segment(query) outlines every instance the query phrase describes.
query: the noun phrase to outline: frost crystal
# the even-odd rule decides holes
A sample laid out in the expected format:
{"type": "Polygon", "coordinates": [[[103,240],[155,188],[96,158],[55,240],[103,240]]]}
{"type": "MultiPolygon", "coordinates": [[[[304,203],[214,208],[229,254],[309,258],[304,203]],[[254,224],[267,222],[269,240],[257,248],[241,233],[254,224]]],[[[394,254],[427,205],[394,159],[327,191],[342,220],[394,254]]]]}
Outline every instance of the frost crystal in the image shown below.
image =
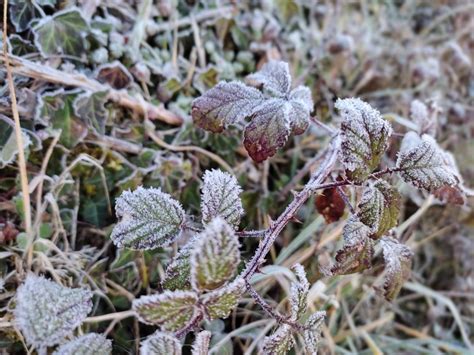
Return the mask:
{"type": "Polygon", "coordinates": [[[212,335],[211,332],[207,331],[200,331],[202,332],[198,333],[192,347],[192,355],[207,355],[208,353],[210,341],[212,335]]]}
{"type": "Polygon", "coordinates": [[[18,288],[16,297],[17,303],[14,313],[18,327],[19,327],[28,343],[33,345],[38,348],[42,348],[54,345],[60,342],[67,336],[72,334],[73,330],[81,324],[92,308],[92,292],[88,290],[78,288],[74,289],[69,288],[44,278],[29,274],[24,283],[18,288]]]}
{"type": "Polygon", "coordinates": [[[231,283],[219,289],[204,295],[202,301],[206,308],[206,312],[210,320],[221,318],[227,318],[232,310],[237,306],[241,296],[245,290],[245,282],[240,277],[231,283]]]}
{"type": "Polygon", "coordinates": [[[217,170],[209,170],[205,172],[203,179],[204,181],[202,188],[201,197],[201,207],[203,218],[203,223],[207,224],[215,217],[220,216],[233,226],[237,227],[244,212],[240,196],[242,190],[238,183],[236,178],[228,173],[217,170]]]}
{"type": "Polygon", "coordinates": [[[356,181],[363,181],[378,165],[383,154],[388,146],[388,139],[392,132],[390,124],[382,118],[379,112],[367,103],[357,98],[352,98],[348,99],[338,99],[335,106],[340,112],[343,120],[341,124],[341,155],[342,161],[349,174],[350,178],[356,181]]]}
{"type": "Polygon", "coordinates": [[[125,191],[116,201],[116,214],[120,221],[114,228],[111,235],[111,239],[117,247],[144,250],[153,249],[171,244],[179,235],[181,225],[184,219],[185,213],[180,204],[169,195],[156,188],[147,188],[140,187],[134,191],[125,191]]]}
{"type": "Polygon", "coordinates": [[[90,333],[85,335],[81,336],[62,345],[52,354],[55,355],[108,355],[112,353],[112,341],[107,339],[103,335],[95,333],[90,333]]]}
{"type": "Polygon", "coordinates": [[[440,148],[433,137],[425,134],[421,138],[414,132],[408,132],[403,139],[401,149],[399,153],[396,166],[400,174],[404,181],[412,184],[416,187],[424,189],[431,192],[444,186],[453,186],[458,184],[460,180],[455,164],[451,155],[440,148]]]}
{"type": "Polygon", "coordinates": [[[290,102],[292,106],[292,110],[290,110],[290,123],[293,135],[299,135],[305,132],[309,124],[309,117],[310,113],[313,109],[313,102],[311,92],[309,88],[304,86],[299,86],[290,93],[290,102]]]}
{"type": "Polygon", "coordinates": [[[293,268],[295,272],[298,281],[291,284],[290,294],[291,316],[291,320],[294,321],[298,320],[306,312],[307,306],[307,297],[309,290],[310,285],[309,285],[303,266],[299,264],[295,264],[293,268]]]}
{"type": "Polygon", "coordinates": [[[191,253],[190,261],[191,263],[191,283],[194,288],[198,290],[212,290],[218,288],[230,279],[234,274],[240,261],[239,243],[234,231],[222,218],[218,217],[208,224],[203,232],[196,237],[196,242],[191,253]]]}
{"type": "Polygon", "coordinates": [[[142,342],[140,349],[140,355],[182,355],[181,344],[178,339],[171,334],[163,332],[157,331],[142,342]]]}
{"type": "Polygon", "coordinates": [[[256,107],[264,101],[264,97],[261,92],[254,88],[245,85],[239,82],[222,82],[213,88],[200,97],[194,100],[192,104],[192,116],[195,124],[202,128],[216,133],[221,132],[230,124],[241,123],[239,122],[253,113],[256,107]]]}
{"type": "Polygon", "coordinates": [[[190,278],[190,254],[194,245],[196,241],[196,238],[193,238],[184,245],[172,260],[166,269],[165,275],[161,283],[162,283],[163,288],[171,290],[186,289],[191,289],[190,278]]]}
{"type": "Polygon", "coordinates": [[[295,341],[292,332],[291,326],[287,324],[283,324],[269,337],[265,337],[262,349],[264,354],[281,355],[285,355],[295,346],[295,341]]]}
{"type": "Polygon", "coordinates": [[[307,328],[304,332],[304,337],[305,347],[306,353],[311,354],[317,354],[317,350],[320,340],[321,327],[324,321],[326,314],[327,313],[323,311],[319,311],[321,312],[316,312],[311,315],[304,326],[307,328]]]}
{"type": "Polygon", "coordinates": [[[381,239],[381,245],[383,253],[383,257],[385,262],[385,272],[386,272],[384,284],[384,296],[389,302],[397,296],[403,285],[403,284],[408,278],[410,274],[411,264],[413,253],[408,247],[400,243],[397,239],[390,237],[385,237],[381,239]]]}
{"type": "Polygon", "coordinates": [[[290,76],[288,63],[280,61],[270,61],[264,65],[261,70],[251,75],[247,76],[247,82],[256,86],[261,86],[275,94],[283,96],[287,94],[291,87],[291,76],[290,76]]]}
{"type": "Polygon", "coordinates": [[[410,108],[410,116],[411,120],[415,123],[418,129],[417,131],[420,135],[425,133],[430,135],[434,137],[436,133],[437,124],[435,115],[431,115],[426,105],[422,102],[418,100],[412,100],[410,108]]]}
{"type": "Polygon", "coordinates": [[[159,325],[163,330],[172,331],[176,331],[183,328],[194,320],[198,316],[199,312],[196,306],[198,301],[197,293],[187,291],[165,291],[164,293],[140,297],[140,298],[133,301],[132,307],[137,313],[139,320],[145,323],[159,325]]]}

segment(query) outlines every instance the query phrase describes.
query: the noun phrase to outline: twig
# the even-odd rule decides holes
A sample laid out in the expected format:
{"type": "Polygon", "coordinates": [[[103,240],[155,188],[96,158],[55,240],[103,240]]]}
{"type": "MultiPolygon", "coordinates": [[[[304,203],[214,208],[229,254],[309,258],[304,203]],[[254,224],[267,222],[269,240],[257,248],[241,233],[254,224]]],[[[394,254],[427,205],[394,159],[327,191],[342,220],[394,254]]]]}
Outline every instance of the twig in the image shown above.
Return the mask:
{"type": "Polygon", "coordinates": [[[314,116],[310,116],[311,123],[312,122],[316,124],[316,125],[321,127],[327,131],[328,133],[332,135],[335,134],[336,130],[336,129],[333,128],[319,120],[318,118],[314,116]]]}
{"type": "Polygon", "coordinates": [[[267,231],[268,230],[256,230],[254,231],[239,231],[235,233],[238,237],[251,237],[258,238],[263,236],[267,231]]]}
{"type": "Polygon", "coordinates": [[[20,172],[20,178],[22,194],[24,215],[25,219],[25,229],[28,236],[28,243],[31,243],[32,233],[32,223],[30,199],[28,185],[28,180],[25,156],[24,149],[24,145],[17,103],[17,101],[9,55],[8,53],[7,16],[8,0],[5,0],[3,10],[3,59],[6,68],[8,85],[11,99],[12,110],[15,126],[15,134],[18,152],[18,164],[20,172]]]}
{"type": "MultiPolygon", "coordinates": [[[[147,117],[151,119],[157,119],[171,125],[175,125],[179,126],[183,123],[183,119],[175,113],[168,110],[162,106],[157,106],[143,100],[140,100],[128,94],[126,90],[116,90],[93,79],[89,78],[82,74],[74,74],[63,72],[45,65],[43,65],[15,56],[10,56],[13,72],[16,74],[36,79],[64,85],[76,87],[95,92],[98,91],[108,91],[108,99],[124,107],[128,108],[143,115],[147,114],[147,117]]],[[[7,61],[7,54],[0,55],[0,59],[5,62],[7,61]]]]}

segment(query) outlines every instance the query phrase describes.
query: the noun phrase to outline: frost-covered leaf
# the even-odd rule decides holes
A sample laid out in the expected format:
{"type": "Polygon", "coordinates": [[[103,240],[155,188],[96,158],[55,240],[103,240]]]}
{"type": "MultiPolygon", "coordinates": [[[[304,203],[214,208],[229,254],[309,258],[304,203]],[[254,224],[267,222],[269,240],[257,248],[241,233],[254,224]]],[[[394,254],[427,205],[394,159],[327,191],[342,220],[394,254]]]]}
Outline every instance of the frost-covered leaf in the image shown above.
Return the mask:
{"type": "Polygon", "coordinates": [[[169,245],[179,236],[181,225],[184,219],[185,213],[180,204],[168,194],[164,193],[158,188],[146,188],[140,187],[134,191],[124,191],[120,197],[116,199],[116,214],[119,222],[112,231],[111,238],[115,245],[120,248],[127,248],[139,250],[146,250],[169,245]]]}
{"type": "Polygon", "coordinates": [[[212,334],[208,331],[200,331],[202,332],[198,333],[192,347],[192,355],[206,355],[208,354],[209,346],[212,334]]]}
{"type": "Polygon", "coordinates": [[[293,335],[293,331],[291,327],[287,324],[282,324],[270,337],[265,337],[262,348],[263,354],[282,355],[287,355],[290,350],[295,346],[295,341],[293,335]]]}
{"type": "MultiPolygon", "coordinates": [[[[10,0],[9,3],[10,20],[15,27],[16,32],[21,32],[29,28],[32,21],[40,16],[38,9],[34,6],[33,0],[10,0]]],[[[3,14],[3,8],[2,10],[2,16],[3,14]]]]}
{"type": "Polygon", "coordinates": [[[291,91],[289,98],[291,106],[292,106],[289,113],[290,124],[293,134],[298,135],[303,134],[306,130],[309,124],[310,113],[313,109],[313,104],[311,92],[309,88],[304,86],[299,86],[291,91]]]}
{"type": "Polygon", "coordinates": [[[171,331],[176,331],[183,328],[194,320],[199,315],[199,311],[197,307],[198,297],[196,293],[189,291],[166,291],[160,294],[151,295],[147,296],[143,296],[138,299],[134,300],[132,306],[138,316],[140,321],[144,323],[158,325],[162,330],[171,331]]]}
{"type": "Polygon", "coordinates": [[[170,264],[166,267],[165,275],[161,283],[162,283],[163,288],[170,290],[185,290],[191,288],[190,277],[191,268],[190,265],[190,255],[195,243],[196,239],[195,237],[189,241],[183,246],[172,260],[170,264]]]}
{"type": "Polygon", "coordinates": [[[11,51],[11,53],[17,56],[23,56],[37,51],[36,47],[29,41],[16,34],[14,34],[10,36],[9,37],[10,46],[9,47],[11,51]]]}
{"type": "Polygon", "coordinates": [[[221,217],[232,226],[237,227],[244,212],[240,196],[242,190],[234,176],[228,173],[213,169],[205,172],[203,179],[203,184],[201,192],[201,207],[203,223],[206,224],[219,215],[221,217]]]}
{"type": "Polygon", "coordinates": [[[237,123],[241,121],[252,114],[257,106],[263,102],[264,98],[261,92],[254,88],[249,87],[239,82],[220,82],[218,85],[193,101],[192,106],[192,116],[195,124],[204,129],[216,133],[222,132],[228,125],[237,123]]]}
{"type": "Polygon", "coordinates": [[[410,108],[410,117],[412,121],[416,124],[417,128],[417,132],[421,135],[426,133],[434,137],[436,135],[436,131],[437,125],[436,116],[431,114],[430,113],[426,105],[422,102],[418,100],[412,100],[410,108]]]}
{"type": "Polygon", "coordinates": [[[359,220],[372,230],[371,238],[378,238],[383,235],[397,224],[400,205],[400,196],[397,190],[383,180],[379,180],[374,183],[369,183],[364,189],[361,201],[358,206],[359,210],[358,214],[359,220]]]}
{"type": "Polygon", "coordinates": [[[219,217],[216,217],[206,226],[205,230],[196,237],[196,242],[193,247],[190,258],[191,264],[191,285],[197,290],[213,290],[221,286],[231,278],[235,273],[240,260],[239,243],[238,239],[233,229],[226,221],[219,217]]]}
{"type": "Polygon", "coordinates": [[[92,93],[93,92],[87,92],[77,96],[73,104],[74,111],[76,116],[80,118],[89,124],[97,133],[101,134],[105,134],[105,125],[107,117],[107,112],[104,105],[107,100],[107,93],[108,92],[104,91],[92,93]]]}
{"type": "Polygon", "coordinates": [[[42,348],[54,345],[61,341],[67,336],[72,334],[73,330],[81,324],[92,308],[92,292],[88,290],[76,288],[74,289],[63,286],[57,283],[44,278],[29,274],[23,284],[18,288],[16,296],[16,307],[14,312],[16,323],[28,343],[33,345],[38,348],[42,348]]]}
{"type": "Polygon", "coordinates": [[[279,96],[285,96],[289,91],[291,87],[291,76],[290,76],[288,63],[281,61],[270,61],[265,64],[262,67],[259,71],[253,74],[248,75],[246,79],[249,84],[256,86],[260,86],[279,96]]]}
{"type": "Polygon", "coordinates": [[[95,333],[91,333],[78,337],[60,346],[52,355],[108,355],[112,353],[112,341],[107,339],[103,335],[95,333]]]}
{"type": "Polygon", "coordinates": [[[384,293],[385,298],[389,301],[393,300],[397,296],[403,285],[410,275],[413,253],[406,245],[400,243],[397,239],[390,237],[383,237],[381,240],[381,244],[385,266],[384,293]]]}
{"type": "Polygon", "coordinates": [[[431,192],[443,186],[453,186],[458,184],[460,180],[452,156],[441,149],[436,142],[433,137],[425,134],[421,137],[414,132],[408,132],[403,139],[401,148],[398,157],[396,167],[404,181],[412,184],[416,187],[424,189],[431,192]]]}
{"type": "Polygon", "coordinates": [[[115,61],[115,62],[102,65],[97,68],[96,73],[96,77],[100,82],[109,84],[112,88],[117,89],[124,89],[128,87],[133,80],[132,76],[122,63],[115,61]]]}
{"type": "Polygon", "coordinates": [[[240,278],[235,280],[231,283],[219,289],[204,295],[201,302],[204,304],[209,319],[211,320],[219,318],[227,318],[233,309],[237,307],[239,301],[241,296],[245,290],[245,282],[240,278]]]}
{"type": "MultiPolygon", "coordinates": [[[[6,117],[0,114],[0,168],[2,168],[6,165],[12,163],[16,157],[18,153],[18,149],[16,137],[14,129],[13,122],[6,117]]],[[[26,133],[22,131],[23,144],[23,148],[25,149],[32,143],[29,137],[26,133]]]]}
{"type": "Polygon", "coordinates": [[[455,204],[462,205],[466,202],[466,196],[464,192],[457,186],[443,186],[433,191],[433,194],[436,198],[445,203],[455,204]]]}
{"type": "Polygon", "coordinates": [[[315,199],[315,205],[317,210],[325,219],[326,223],[332,223],[337,221],[344,215],[345,207],[345,202],[337,188],[327,188],[317,195],[315,199]]]}
{"type": "Polygon", "coordinates": [[[43,56],[47,57],[60,54],[64,54],[79,57],[85,52],[85,36],[89,29],[88,24],[81,13],[77,8],[70,8],[56,13],[52,16],[44,17],[33,29],[36,46],[40,49],[43,56]]]}
{"type": "Polygon", "coordinates": [[[318,346],[320,341],[321,331],[321,327],[324,321],[326,314],[327,313],[323,311],[319,311],[321,312],[316,312],[312,314],[306,322],[305,325],[306,330],[305,330],[303,335],[304,337],[305,347],[306,353],[311,354],[316,354],[318,346]]]}
{"type": "Polygon", "coordinates": [[[342,161],[351,179],[357,181],[364,181],[367,177],[379,164],[381,158],[388,146],[388,139],[392,132],[390,124],[382,118],[379,112],[367,103],[357,98],[352,98],[348,99],[338,99],[335,106],[341,113],[342,118],[341,129],[341,153],[342,161]]]}
{"type": "Polygon", "coordinates": [[[140,352],[141,355],[182,355],[181,344],[178,339],[171,334],[164,332],[157,331],[141,343],[140,352]]]}
{"type": "Polygon", "coordinates": [[[38,96],[38,104],[35,116],[35,120],[39,122],[50,123],[53,129],[61,130],[61,134],[59,142],[68,148],[72,148],[84,139],[88,131],[87,126],[74,114],[73,103],[79,93],[77,90],[65,91],[61,89],[50,92],[46,92],[38,96]]]}
{"type": "Polygon", "coordinates": [[[257,162],[261,162],[272,156],[276,153],[277,149],[283,147],[287,142],[290,132],[290,120],[289,116],[290,108],[290,104],[286,101],[279,99],[270,99],[256,109],[252,116],[252,121],[246,127],[244,133],[244,145],[251,158],[257,162]]]}
{"type": "Polygon", "coordinates": [[[338,251],[335,258],[337,263],[331,268],[331,273],[335,275],[348,274],[362,271],[371,267],[374,250],[373,249],[373,240],[369,236],[371,233],[371,229],[361,222],[353,215],[348,221],[343,230],[344,244],[343,248],[338,251]]]}
{"type": "Polygon", "coordinates": [[[306,277],[305,270],[301,264],[297,264],[293,266],[293,267],[297,280],[298,281],[292,282],[290,291],[291,319],[293,321],[297,321],[306,312],[307,306],[307,298],[310,286],[308,281],[306,277]]]}

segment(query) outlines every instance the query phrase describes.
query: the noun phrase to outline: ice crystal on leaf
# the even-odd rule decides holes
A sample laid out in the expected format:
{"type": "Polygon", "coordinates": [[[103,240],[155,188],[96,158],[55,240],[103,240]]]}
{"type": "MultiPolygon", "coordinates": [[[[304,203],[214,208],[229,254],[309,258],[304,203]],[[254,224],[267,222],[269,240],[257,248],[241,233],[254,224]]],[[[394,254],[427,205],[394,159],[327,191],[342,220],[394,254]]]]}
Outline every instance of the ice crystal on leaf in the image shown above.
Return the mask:
{"type": "Polygon", "coordinates": [[[244,119],[250,120],[245,129],[244,136],[244,145],[253,160],[260,162],[274,155],[278,149],[285,145],[290,134],[302,134],[307,128],[311,111],[313,107],[311,92],[307,87],[301,86],[291,90],[291,79],[287,62],[270,61],[262,67],[260,71],[247,77],[247,83],[263,89],[263,93],[252,87],[236,82],[227,83],[223,82],[193,101],[192,115],[195,123],[200,127],[216,133],[221,132],[230,124],[243,123],[244,119]]]}
{"type": "Polygon", "coordinates": [[[359,220],[371,229],[373,238],[378,238],[383,235],[389,230],[395,226],[397,222],[399,213],[400,196],[397,190],[392,187],[386,182],[382,180],[380,180],[373,183],[369,183],[364,189],[361,201],[358,206],[359,210],[358,214],[359,220]]]}
{"type": "Polygon", "coordinates": [[[392,133],[392,129],[389,123],[383,119],[378,111],[365,102],[357,98],[352,98],[348,99],[338,99],[335,106],[341,113],[342,118],[341,129],[341,158],[350,178],[355,181],[364,181],[367,177],[379,164],[381,158],[388,146],[388,139],[392,133]]]}
{"type": "Polygon", "coordinates": [[[403,139],[401,149],[398,156],[396,167],[399,171],[402,178],[405,182],[413,184],[416,187],[432,192],[444,186],[452,186],[456,185],[461,181],[453,159],[451,155],[440,148],[432,136],[426,135],[420,136],[414,132],[408,132],[403,139]]]}
{"type": "Polygon", "coordinates": [[[262,350],[262,354],[285,355],[294,347],[295,343],[291,326],[287,324],[283,324],[270,336],[265,338],[263,344],[262,350]]]}
{"type": "Polygon", "coordinates": [[[430,113],[426,105],[422,102],[418,100],[412,100],[410,107],[410,117],[417,127],[417,131],[420,135],[425,133],[430,135],[434,137],[436,133],[437,123],[434,116],[429,114],[430,113]]]}
{"type": "Polygon", "coordinates": [[[140,352],[141,355],[182,355],[181,344],[178,339],[171,334],[163,332],[157,331],[141,343],[140,352]]]}
{"type": "Polygon", "coordinates": [[[191,288],[190,279],[191,266],[190,263],[190,255],[196,241],[196,238],[193,238],[186,243],[179,251],[175,256],[167,267],[165,273],[162,283],[163,288],[171,290],[178,290],[189,289],[191,288]]]}
{"type": "Polygon", "coordinates": [[[228,173],[217,170],[209,170],[204,173],[201,197],[201,207],[203,223],[207,224],[215,217],[220,216],[231,225],[237,227],[244,212],[240,196],[242,190],[238,183],[236,178],[228,173]]]}
{"type": "Polygon", "coordinates": [[[202,332],[198,333],[192,347],[192,355],[207,355],[208,353],[210,341],[212,335],[211,332],[207,331],[200,331],[202,332]]]}
{"type": "Polygon", "coordinates": [[[147,296],[143,296],[138,299],[134,300],[132,305],[140,320],[144,323],[159,325],[163,330],[172,331],[176,331],[183,328],[194,320],[199,315],[199,311],[196,306],[198,301],[198,297],[196,293],[189,291],[166,291],[160,294],[151,295],[147,296]]]}
{"type": "Polygon", "coordinates": [[[327,313],[323,311],[318,312],[314,312],[305,323],[305,330],[303,335],[305,344],[305,349],[306,353],[311,354],[317,354],[317,350],[320,340],[321,331],[321,327],[324,321],[326,314],[327,313]]]}
{"type": "Polygon", "coordinates": [[[112,341],[107,339],[103,335],[95,333],[91,333],[78,337],[60,346],[52,355],[108,355],[112,353],[112,341]]]}
{"type": "Polygon", "coordinates": [[[117,247],[144,250],[153,249],[171,244],[179,235],[181,225],[184,219],[185,213],[180,204],[169,195],[156,188],[146,188],[140,187],[134,191],[125,191],[116,201],[116,214],[120,221],[114,228],[111,235],[111,239],[117,247]]]}
{"type": "Polygon", "coordinates": [[[348,221],[343,230],[344,242],[343,248],[338,251],[336,255],[336,264],[331,269],[331,273],[335,275],[355,273],[371,267],[371,261],[374,253],[373,246],[373,240],[368,236],[372,233],[370,228],[358,220],[356,216],[352,216],[348,221]]]}
{"type": "Polygon", "coordinates": [[[233,230],[226,221],[219,217],[217,217],[210,222],[202,233],[196,237],[196,242],[192,249],[190,258],[191,266],[191,285],[197,290],[212,290],[221,286],[231,278],[235,273],[240,260],[239,242],[233,230]]]}
{"type": "Polygon", "coordinates": [[[299,264],[295,264],[293,268],[298,281],[291,283],[290,295],[291,315],[291,320],[294,321],[298,320],[306,312],[307,306],[307,298],[310,286],[307,279],[303,266],[299,264]]]}
{"type": "Polygon", "coordinates": [[[385,266],[384,293],[385,298],[389,301],[393,300],[397,296],[403,285],[403,283],[409,278],[413,254],[413,252],[406,246],[400,243],[397,239],[390,237],[383,237],[381,240],[381,244],[385,266]]]}
{"type": "Polygon", "coordinates": [[[206,309],[207,316],[211,320],[219,318],[227,318],[232,310],[237,306],[241,296],[245,290],[245,283],[240,277],[229,284],[219,289],[204,295],[202,301],[206,309]]]}
{"type": "Polygon", "coordinates": [[[27,342],[38,348],[43,348],[57,344],[63,340],[68,335],[72,334],[73,330],[81,324],[92,308],[92,292],[88,290],[77,288],[74,289],[63,286],[55,282],[30,274],[22,285],[18,288],[16,298],[16,307],[14,313],[18,327],[22,332],[27,342]]]}

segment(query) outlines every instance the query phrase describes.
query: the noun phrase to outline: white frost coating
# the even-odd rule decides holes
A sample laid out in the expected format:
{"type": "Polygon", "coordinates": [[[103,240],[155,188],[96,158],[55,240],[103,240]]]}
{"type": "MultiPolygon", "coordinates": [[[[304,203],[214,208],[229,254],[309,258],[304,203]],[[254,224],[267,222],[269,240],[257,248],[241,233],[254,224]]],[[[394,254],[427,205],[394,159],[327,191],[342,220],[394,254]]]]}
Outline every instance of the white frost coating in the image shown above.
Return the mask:
{"type": "Polygon", "coordinates": [[[358,245],[363,244],[368,237],[371,233],[371,229],[360,221],[354,214],[349,219],[343,229],[344,245],[346,247],[354,247],[358,245]]]}
{"type": "Polygon", "coordinates": [[[454,161],[451,155],[440,148],[434,138],[426,134],[420,138],[415,132],[408,132],[403,140],[396,165],[404,181],[412,184],[416,187],[431,191],[446,185],[451,186],[457,185],[461,180],[454,161]]]}
{"type": "Polygon", "coordinates": [[[124,191],[120,197],[116,199],[116,214],[120,221],[114,228],[111,235],[111,239],[117,247],[144,250],[170,245],[179,235],[181,225],[184,219],[185,213],[179,202],[175,200],[168,194],[164,193],[158,188],[146,188],[140,187],[134,191],[124,191]]]}
{"type": "Polygon", "coordinates": [[[208,353],[210,341],[212,335],[211,332],[207,331],[200,331],[202,332],[198,333],[192,347],[192,355],[207,355],[208,353]]]}
{"type": "Polygon", "coordinates": [[[141,343],[140,352],[141,355],[181,355],[182,351],[181,348],[181,344],[178,339],[169,333],[157,331],[141,343]]]}
{"type": "Polygon", "coordinates": [[[57,344],[74,331],[83,321],[92,308],[92,292],[88,290],[78,288],[74,289],[63,286],[57,283],[35,275],[29,274],[23,284],[18,288],[16,296],[16,307],[14,311],[15,319],[17,325],[28,343],[33,345],[38,349],[40,349],[57,344]]]}
{"type": "Polygon", "coordinates": [[[206,317],[210,320],[221,318],[227,318],[232,310],[238,305],[241,295],[246,291],[245,282],[242,278],[239,277],[230,283],[212,292],[205,293],[201,299],[202,303],[206,308],[206,317]]]}
{"type": "Polygon", "coordinates": [[[285,323],[280,326],[271,336],[265,337],[262,348],[263,354],[282,355],[286,354],[295,346],[295,341],[292,332],[291,326],[285,323]]]}
{"type": "Polygon", "coordinates": [[[309,124],[310,113],[313,109],[314,104],[312,98],[311,92],[309,88],[305,86],[299,86],[292,90],[289,97],[292,108],[289,114],[290,120],[290,124],[294,134],[300,134],[304,133],[309,124]]]}
{"type": "Polygon", "coordinates": [[[281,61],[269,61],[257,72],[248,76],[247,77],[247,82],[258,85],[263,85],[264,88],[274,93],[282,96],[287,94],[291,87],[291,76],[290,76],[288,63],[281,61]]]}
{"type": "Polygon", "coordinates": [[[203,223],[209,223],[215,217],[219,216],[235,227],[239,225],[241,217],[244,213],[240,196],[242,190],[238,183],[236,178],[230,174],[219,170],[214,169],[205,171],[203,178],[204,180],[201,192],[201,207],[203,223]]]}
{"type": "Polygon", "coordinates": [[[305,344],[305,349],[307,354],[317,354],[317,349],[320,341],[321,333],[321,327],[324,321],[326,315],[326,311],[320,311],[312,314],[307,321],[305,325],[308,329],[304,331],[303,335],[305,344]]]}
{"type": "Polygon", "coordinates": [[[196,237],[196,242],[192,249],[190,258],[191,270],[191,283],[194,289],[199,290],[205,289],[210,290],[214,289],[222,285],[234,275],[240,262],[239,242],[233,230],[227,222],[218,216],[208,224],[203,232],[196,237]]]}
{"type": "Polygon", "coordinates": [[[378,110],[374,109],[367,103],[357,98],[352,98],[348,99],[338,99],[334,105],[341,113],[343,121],[341,125],[341,149],[342,161],[346,169],[353,172],[357,169],[364,169],[374,170],[372,166],[367,167],[367,164],[372,164],[373,159],[376,159],[375,163],[378,164],[378,159],[388,146],[388,137],[392,134],[392,129],[389,123],[382,118],[378,110]]]}
{"type": "Polygon", "coordinates": [[[429,111],[426,105],[422,102],[418,100],[412,100],[410,108],[410,116],[411,120],[415,123],[418,128],[418,133],[421,134],[426,133],[434,137],[436,133],[436,127],[437,123],[435,120],[435,116],[429,114],[429,111]]]}
{"type": "Polygon", "coordinates": [[[291,283],[290,294],[291,318],[292,322],[297,320],[306,312],[307,306],[307,297],[309,290],[310,285],[306,277],[305,270],[301,264],[294,264],[293,268],[298,281],[291,283]]]}
{"type": "Polygon", "coordinates": [[[112,341],[107,339],[101,334],[94,333],[91,333],[78,337],[60,346],[52,355],[108,355],[112,353],[112,341]]]}
{"type": "Polygon", "coordinates": [[[359,211],[358,215],[360,219],[364,221],[367,226],[373,231],[377,231],[379,227],[382,216],[385,206],[384,196],[378,188],[374,187],[375,183],[370,183],[364,188],[363,192],[362,197],[358,205],[359,211]]]}

